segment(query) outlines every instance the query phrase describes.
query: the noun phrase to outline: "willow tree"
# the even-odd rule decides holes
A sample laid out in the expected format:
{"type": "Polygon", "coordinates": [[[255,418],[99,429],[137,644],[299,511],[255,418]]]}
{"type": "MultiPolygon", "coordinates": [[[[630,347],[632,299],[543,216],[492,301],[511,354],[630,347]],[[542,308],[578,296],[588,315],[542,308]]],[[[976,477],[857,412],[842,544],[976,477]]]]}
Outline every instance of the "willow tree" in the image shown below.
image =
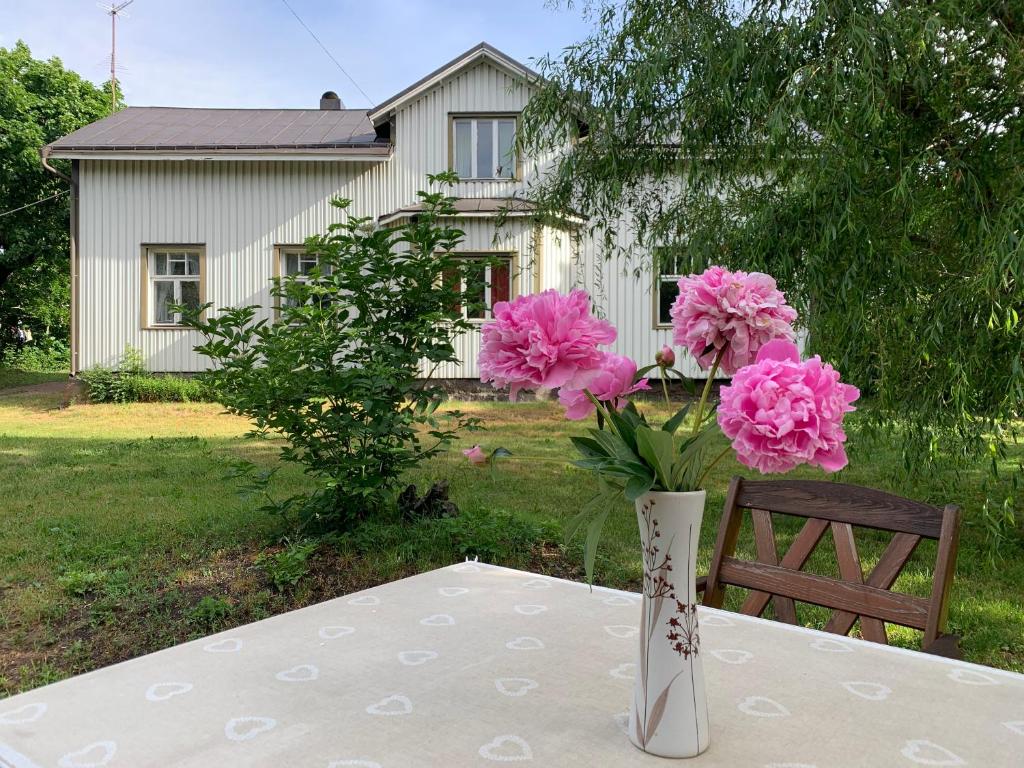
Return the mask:
{"type": "MultiPolygon", "coordinates": [[[[525,114],[520,139],[528,149],[558,151],[568,133],[578,136],[532,193],[546,208],[579,210],[591,216],[598,236],[613,234],[626,210],[643,253],[653,244],[675,244],[694,270],[712,261],[774,274],[806,322],[811,346],[868,395],[880,417],[902,434],[908,468],[921,467],[937,443],[972,458],[991,452],[994,473],[1024,407],[1024,281],[1024,5],[1010,0],[805,0],[801,2],[706,0],[627,0],[584,6],[596,24],[589,38],[538,64],[544,79],[525,114]]],[[[1017,465],[1006,478],[991,477],[986,520],[995,539],[1011,530],[1017,465]]]]}

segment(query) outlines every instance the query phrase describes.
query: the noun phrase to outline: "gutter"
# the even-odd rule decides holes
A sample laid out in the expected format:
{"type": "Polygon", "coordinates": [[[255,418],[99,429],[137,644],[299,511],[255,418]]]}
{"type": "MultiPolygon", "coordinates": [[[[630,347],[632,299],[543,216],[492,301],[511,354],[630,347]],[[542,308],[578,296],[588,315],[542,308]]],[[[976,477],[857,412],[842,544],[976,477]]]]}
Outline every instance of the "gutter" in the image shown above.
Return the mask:
{"type": "Polygon", "coordinates": [[[79,236],[79,160],[72,160],[71,177],[49,164],[51,147],[45,146],[40,149],[40,158],[42,166],[51,173],[67,182],[70,188],[70,221],[69,225],[70,261],[70,307],[69,311],[70,361],[69,375],[73,378],[78,371],[78,324],[79,288],[78,252],[79,236]]]}

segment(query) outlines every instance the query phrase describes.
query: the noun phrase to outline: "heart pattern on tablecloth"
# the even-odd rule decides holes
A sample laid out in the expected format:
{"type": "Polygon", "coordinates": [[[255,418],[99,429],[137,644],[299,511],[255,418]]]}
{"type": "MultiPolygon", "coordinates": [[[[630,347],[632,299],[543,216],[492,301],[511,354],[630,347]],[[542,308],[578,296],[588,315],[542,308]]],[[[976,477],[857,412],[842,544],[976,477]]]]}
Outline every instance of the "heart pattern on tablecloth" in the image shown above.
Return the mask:
{"type": "Polygon", "coordinates": [[[321,639],[328,640],[334,640],[352,634],[357,630],[353,627],[340,625],[324,626],[318,630],[318,635],[321,639]]]}
{"type": "Polygon", "coordinates": [[[468,593],[469,589],[465,587],[457,587],[449,586],[447,587],[442,587],[438,589],[439,594],[445,597],[451,597],[460,596],[468,593]]]}
{"type": "Polygon", "coordinates": [[[542,578],[536,578],[525,581],[520,585],[524,588],[531,589],[549,589],[553,586],[550,580],[542,578]]]}
{"type": "Polygon", "coordinates": [[[765,765],[764,768],[818,768],[814,764],[786,762],[788,763],[770,763],[765,765]]]}
{"type": "Polygon", "coordinates": [[[454,617],[448,614],[435,614],[419,620],[421,625],[430,626],[448,626],[456,624],[454,617]]]}
{"type": "Polygon", "coordinates": [[[518,605],[514,606],[514,610],[519,614],[529,616],[538,614],[547,611],[548,607],[544,605],[532,604],[525,604],[523,605],[518,605]]]}
{"type": "Polygon", "coordinates": [[[192,683],[174,682],[165,682],[152,685],[145,691],[145,697],[148,701],[155,702],[159,702],[167,700],[175,696],[187,693],[193,689],[192,683]]]}
{"type": "Polygon", "coordinates": [[[481,569],[476,563],[468,562],[453,566],[452,570],[459,573],[476,573],[481,571],[481,569]]]}
{"type": "Polygon", "coordinates": [[[431,650],[412,650],[408,651],[402,651],[398,653],[398,659],[403,665],[410,666],[417,666],[438,658],[439,654],[431,650]]]}
{"type": "Polygon", "coordinates": [[[504,695],[512,697],[520,697],[524,696],[530,691],[540,687],[537,681],[527,678],[499,678],[494,681],[496,689],[504,695]]]}
{"type": "Polygon", "coordinates": [[[58,762],[59,768],[97,768],[108,765],[113,759],[117,750],[116,742],[107,740],[93,743],[79,750],[68,753],[62,756],[58,762]]]}
{"type": "Polygon", "coordinates": [[[735,665],[745,664],[751,661],[754,657],[753,653],[746,650],[738,649],[717,649],[709,651],[712,656],[725,663],[735,665]]]}
{"type": "Polygon", "coordinates": [[[306,682],[315,681],[319,676],[319,670],[315,665],[309,664],[300,664],[293,667],[278,672],[275,676],[277,680],[284,682],[306,682]]]}
{"type": "Polygon", "coordinates": [[[609,670],[609,674],[614,678],[633,680],[636,673],[636,664],[632,662],[628,662],[619,665],[609,670]]]}
{"type": "Polygon", "coordinates": [[[789,710],[783,705],[770,698],[762,696],[749,696],[740,701],[738,708],[742,713],[758,717],[785,717],[791,714],[789,710]]]}
{"type": "Polygon", "coordinates": [[[239,652],[243,646],[242,640],[237,638],[225,638],[221,640],[209,643],[203,646],[203,650],[210,653],[232,653],[239,652]]]}
{"type": "Polygon", "coordinates": [[[497,736],[490,742],[481,746],[479,750],[479,755],[488,760],[500,762],[508,762],[529,761],[533,759],[532,749],[526,741],[519,736],[510,734],[497,736]]]}
{"type": "Polygon", "coordinates": [[[230,719],[225,725],[224,730],[225,735],[229,740],[237,742],[247,741],[276,727],[277,722],[274,718],[259,716],[242,716],[230,719]]]}
{"type": "Polygon", "coordinates": [[[968,685],[987,686],[999,685],[999,681],[993,677],[984,673],[970,669],[961,668],[952,670],[948,674],[948,678],[956,682],[968,685]]]}
{"type": "Polygon", "coordinates": [[[605,632],[613,637],[621,639],[629,639],[637,636],[639,632],[639,628],[634,625],[608,625],[604,627],[605,632]]]}
{"type": "Polygon", "coordinates": [[[613,721],[622,733],[628,736],[629,734],[629,720],[630,712],[627,710],[617,714],[612,717],[613,721]]]}
{"type": "Polygon", "coordinates": [[[637,605],[637,601],[623,595],[615,595],[604,598],[602,602],[604,605],[620,607],[629,607],[637,605]]]}
{"type": "Polygon", "coordinates": [[[504,646],[511,650],[537,650],[545,648],[544,644],[539,638],[526,636],[522,636],[507,642],[504,646]]]}
{"type": "Polygon", "coordinates": [[[1020,735],[1024,736],[1024,719],[1019,721],[1013,721],[1003,722],[1002,725],[1012,731],[1020,735]]]}
{"type": "Polygon", "coordinates": [[[358,768],[383,768],[380,764],[374,761],[358,759],[351,759],[347,760],[341,760],[333,761],[328,764],[327,768],[341,768],[345,767],[358,768]]]}
{"type": "Polygon", "coordinates": [[[15,709],[0,713],[0,724],[6,725],[23,724],[34,722],[38,720],[44,715],[47,710],[47,703],[38,702],[24,705],[15,709]]]}
{"type": "Polygon", "coordinates": [[[699,623],[704,626],[719,627],[728,627],[735,626],[733,621],[726,617],[716,613],[709,613],[706,609],[702,609],[699,614],[699,623]]]}
{"type": "Polygon", "coordinates": [[[853,648],[848,643],[844,643],[839,641],[827,638],[819,638],[809,644],[811,648],[818,651],[834,653],[848,653],[853,652],[853,648]]]}
{"type": "Polygon", "coordinates": [[[915,739],[906,741],[901,751],[902,755],[916,764],[930,766],[962,766],[966,765],[965,761],[950,750],[927,739],[915,739]]]}
{"type": "Polygon", "coordinates": [[[407,696],[400,694],[393,694],[386,697],[380,701],[367,707],[365,711],[369,714],[383,716],[398,716],[410,714],[413,710],[413,705],[411,701],[407,696]]]}
{"type": "Polygon", "coordinates": [[[892,689],[884,684],[872,682],[854,681],[841,683],[846,690],[855,695],[864,699],[872,701],[881,701],[886,699],[892,694],[892,689]]]}
{"type": "Polygon", "coordinates": [[[380,598],[375,595],[363,595],[348,599],[347,602],[349,605],[360,606],[376,606],[380,605],[380,598]]]}

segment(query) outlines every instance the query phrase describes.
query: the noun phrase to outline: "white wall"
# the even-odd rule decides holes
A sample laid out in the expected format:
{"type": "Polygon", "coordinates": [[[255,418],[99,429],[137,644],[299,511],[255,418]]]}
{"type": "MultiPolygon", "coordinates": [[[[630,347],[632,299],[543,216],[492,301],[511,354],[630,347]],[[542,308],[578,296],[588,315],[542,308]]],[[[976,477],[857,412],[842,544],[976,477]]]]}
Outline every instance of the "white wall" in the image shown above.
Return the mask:
{"type": "MultiPolygon", "coordinates": [[[[449,112],[520,112],[531,96],[527,85],[485,61],[460,72],[397,111],[394,155],[383,164],[318,161],[80,161],[80,185],[78,370],[95,365],[116,365],[127,344],[141,349],[151,371],[198,371],[206,362],[191,350],[200,341],[196,333],[173,329],[144,329],[141,314],[141,244],[202,243],[206,248],[205,298],[219,307],[258,304],[269,308],[274,245],[302,243],[309,236],[323,232],[343,214],[328,203],[336,195],[352,199],[351,215],[377,217],[416,202],[416,192],[427,185],[426,174],[443,171],[448,166],[449,112]]],[[[654,352],[670,339],[670,331],[653,329],[650,272],[640,279],[621,275],[621,266],[602,261],[593,243],[566,230],[540,227],[540,272],[535,280],[534,224],[527,219],[510,219],[499,233],[491,220],[463,218],[458,223],[467,233],[466,250],[509,250],[518,253],[521,268],[517,291],[581,286],[591,291],[600,311],[620,329],[615,351],[635,357],[640,365],[653,361],[654,352]]],[[[506,197],[523,190],[526,181],[460,182],[452,194],[461,197],[506,197]]],[[[443,377],[477,377],[478,334],[472,333],[459,340],[460,367],[444,366],[434,374],[443,377]]],[[[543,165],[527,158],[522,164],[527,180],[543,165]]]]}

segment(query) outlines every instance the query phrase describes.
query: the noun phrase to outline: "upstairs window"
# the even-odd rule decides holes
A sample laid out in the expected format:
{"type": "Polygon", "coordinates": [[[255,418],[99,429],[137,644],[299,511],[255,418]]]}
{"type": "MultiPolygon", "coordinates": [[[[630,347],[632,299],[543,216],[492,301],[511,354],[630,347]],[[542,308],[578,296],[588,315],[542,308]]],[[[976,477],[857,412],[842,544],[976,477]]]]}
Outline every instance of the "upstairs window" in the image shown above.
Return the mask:
{"type": "MultiPolygon", "coordinates": [[[[320,266],[318,254],[310,253],[302,246],[279,246],[278,251],[279,262],[278,267],[280,277],[293,277],[301,281],[307,280],[311,272],[320,266]]],[[[295,305],[295,300],[285,297],[280,298],[282,305],[291,306],[295,305]]],[[[328,264],[321,270],[324,275],[329,275],[331,271],[328,264]]]]}
{"type": "Polygon", "coordinates": [[[464,299],[459,304],[459,308],[464,318],[483,321],[491,319],[493,305],[498,302],[510,300],[512,292],[512,265],[513,253],[468,253],[459,255],[459,260],[463,262],[465,268],[461,270],[452,270],[445,275],[444,279],[446,284],[458,289],[464,299]]]}
{"type": "Polygon", "coordinates": [[[515,116],[460,116],[452,118],[452,168],[461,179],[514,179],[516,174],[517,159],[515,153],[514,142],[517,120],[515,116]]]}
{"type": "Polygon", "coordinates": [[[173,327],[181,324],[181,315],[171,309],[175,304],[197,310],[203,303],[202,275],[203,248],[195,246],[150,246],[145,249],[144,258],[148,277],[148,284],[144,286],[144,304],[149,307],[143,322],[150,327],[173,327]]]}
{"type": "Polygon", "coordinates": [[[681,248],[672,246],[662,246],[653,249],[654,262],[657,269],[655,285],[655,326],[671,326],[670,310],[679,293],[678,281],[684,276],[684,256],[681,248]]]}

